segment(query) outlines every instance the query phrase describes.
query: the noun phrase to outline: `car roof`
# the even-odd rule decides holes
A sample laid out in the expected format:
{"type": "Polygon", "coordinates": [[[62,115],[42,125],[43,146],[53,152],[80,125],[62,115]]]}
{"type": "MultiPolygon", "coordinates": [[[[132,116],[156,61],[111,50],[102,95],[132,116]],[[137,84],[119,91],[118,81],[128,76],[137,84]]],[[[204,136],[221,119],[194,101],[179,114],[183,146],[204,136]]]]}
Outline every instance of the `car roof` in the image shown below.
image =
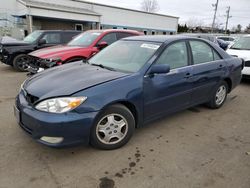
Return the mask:
{"type": "Polygon", "coordinates": [[[45,32],[74,32],[72,33],[76,32],[74,33],[80,33],[83,31],[71,30],[36,30],[34,31],[45,32]]]}
{"type": "Polygon", "coordinates": [[[155,35],[147,36],[149,35],[145,36],[147,35],[143,36],[135,36],[122,39],[123,40],[134,40],[143,41],[154,42],[158,42],[162,43],[169,42],[177,40],[186,39],[197,39],[196,37],[192,37],[179,35],[155,35]]]}
{"type": "Polygon", "coordinates": [[[86,31],[93,32],[99,32],[103,33],[116,32],[121,32],[130,33],[141,34],[141,32],[135,30],[121,29],[105,29],[103,30],[88,30],[86,31]]]}

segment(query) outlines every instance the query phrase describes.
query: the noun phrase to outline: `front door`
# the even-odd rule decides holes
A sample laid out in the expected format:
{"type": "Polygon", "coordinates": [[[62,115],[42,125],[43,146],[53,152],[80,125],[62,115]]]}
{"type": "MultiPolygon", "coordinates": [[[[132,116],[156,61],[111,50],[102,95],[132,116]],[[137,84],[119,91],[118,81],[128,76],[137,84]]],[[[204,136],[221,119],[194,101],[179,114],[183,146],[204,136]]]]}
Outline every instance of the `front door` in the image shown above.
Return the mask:
{"type": "Polygon", "coordinates": [[[158,117],[164,114],[170,113],[184,108],[190,104],[192,89],[192,68],[189,64],[188,52],[186,42],[182,41],[183,42],[177,42],[168,46],[156,61],[155,64],[168,64],[170,67],[170,72],[166,74],[145,75],[144,80],[144,117],[145,121],[147,121],[158,117]]]}

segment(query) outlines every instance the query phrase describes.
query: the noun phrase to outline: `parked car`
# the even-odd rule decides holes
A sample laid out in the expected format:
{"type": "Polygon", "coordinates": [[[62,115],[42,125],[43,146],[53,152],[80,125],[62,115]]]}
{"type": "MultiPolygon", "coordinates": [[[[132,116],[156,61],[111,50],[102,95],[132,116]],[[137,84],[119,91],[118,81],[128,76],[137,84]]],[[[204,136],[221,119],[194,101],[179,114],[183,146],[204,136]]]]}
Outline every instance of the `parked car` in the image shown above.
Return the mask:
{"type": "Polygon", "coordinates": [[[55,45],[68,43],[72,38],[80,33],[79,31],[54,30],[38,30],[33,32],[29,35],[22,41],[14,40],[6,39],[8,40],[2,40],[0,44],[0,61],[1,61],[6,64],[12,66],[18,71],[24,71],[27,67],[27,63],[30,59],[28,55],[27,54],[35,50],[55,45]]]}
{"type": "Polygon", "coordinates": [[[118,40],[126,37],[142,35],[140,32],[132,30],[125,30],[112,29],[108,30],[90,30],[83,33],[75,38],[66,45],[64,46],[57,46],[36,51],[29,54],[32,57],[33,61],[30,66],[29,71],[33,74],[40,70],[53,67],[55,66],[80,60],[84,60],[85,61],[94,55],[107,46],[118,40]]]}
{"type": "Polygon", "coordinates": [[[231,56],[211,42],[196,38],[176,36],[138,36],[123,39],[109,46],[93,57],[87,62],[76,62],[52,68],[41,72],[26,80],[22,86],[16,99],[15,112],[19,125],[35,140],[48,146],[59,147],[82,143],[90,143],[97,148],[106,149],[113,149],[121,147],[129,141],[135,129],[141,127],[146,123],[171,113],[188,108],[195,105],[205,103],[212,108],[220,108],[224,103],[228,95],[240,82],[241,78],[242,60],[231,56]]]}
{"type": "Polygon", "coordinates": [[[236,39],[236,37],[228,36],[217,36],[217,39],[220,39],[224,41],[229,43],[229,47],[233,45],[236,39]]]}
{"type": "Polygon", "coordinates": [[[237,40],[235,42],[227,51],[230,55],[244,59],[245,63],[245,66],[243,70],[242,69],[242,74],[244,78],[249,78],[250,80],[250,35],[246,35],[246,36],[241,37],[237,40]]]}
{"type": "Polygon", "coordinates": [[[207,34],[203,34],[195,33],[193,34],[184,34],[187,36],[195,37],[205,39],[210,41],[214,43],[220,47],[224,50],[226,50],[229,44],[230,43],[223,42],[225,41],[217,40],[217,38],[215,36],[207,34]]]}
{"type": "Polygon", "coordinates": [[[226,51],[228,48],[230,44],[227,42],[221,39],[217,39],[219,38],[216,39],[219,45],[222,49],[226,51]]]}

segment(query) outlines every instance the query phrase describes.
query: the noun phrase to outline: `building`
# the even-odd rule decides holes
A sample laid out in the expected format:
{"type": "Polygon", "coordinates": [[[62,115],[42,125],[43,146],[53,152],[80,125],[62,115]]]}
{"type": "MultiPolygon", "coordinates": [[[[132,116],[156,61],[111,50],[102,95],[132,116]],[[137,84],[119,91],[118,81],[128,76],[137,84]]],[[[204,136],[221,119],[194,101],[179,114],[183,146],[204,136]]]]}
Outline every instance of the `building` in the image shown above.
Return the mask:
{"type": "Polygon", "coordinates": [[[0,11],[4,13],[4,9],[15,18],[14,22],[16,26],[26,32],[26,34],[39,29],[45,30],[50,29],[80,30],[97,29],[133,29],[141,31],[147,34],[173,34],[177,32],[178,22],[178,17],[170,16],[161,14],[149,13],[141,11],[118,7],[106,5],[79,0],[10,0],[2,2],[0,11]]]}

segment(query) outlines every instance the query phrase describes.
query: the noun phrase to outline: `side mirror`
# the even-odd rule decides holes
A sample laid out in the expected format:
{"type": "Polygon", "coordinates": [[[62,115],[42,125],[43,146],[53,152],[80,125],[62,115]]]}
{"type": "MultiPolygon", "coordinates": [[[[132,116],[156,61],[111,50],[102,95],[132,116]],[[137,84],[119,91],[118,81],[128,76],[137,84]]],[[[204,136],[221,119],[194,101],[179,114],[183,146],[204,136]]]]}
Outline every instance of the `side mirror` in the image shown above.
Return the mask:
{"type": "Polygon", "coordinates": [[[104,41],[103,41],[99,43],[98,42],[97,47],[100,49],[102,49],[108,46],[108,43],[104,41]]]}
{"type": "Polygon", "coordinates": [[[170,72],[170,66],[165,64],[155,64],[151,66],[149,73],[149,74],[153,75],[151,74],[165,74],[170,72]]]}
{"type": "Polygon", "coordinates": [[[47,43],[48,42],[44,39],[40,39],[38,42],[39,45],[42,45],[47,43]]]}

